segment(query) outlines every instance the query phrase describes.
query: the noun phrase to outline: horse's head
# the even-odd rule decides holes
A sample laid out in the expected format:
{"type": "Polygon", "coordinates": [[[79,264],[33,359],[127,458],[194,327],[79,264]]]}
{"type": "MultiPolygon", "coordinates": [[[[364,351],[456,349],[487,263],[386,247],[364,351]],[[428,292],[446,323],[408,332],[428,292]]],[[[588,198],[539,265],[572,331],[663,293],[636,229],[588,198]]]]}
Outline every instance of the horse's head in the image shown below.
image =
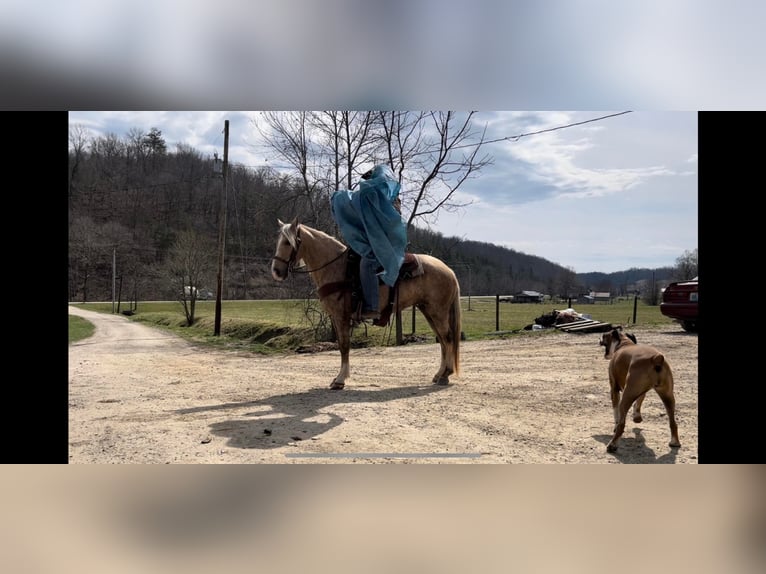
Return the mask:
{"type": "Polygon", "coordinates": [[[296,216],[291,223],[285,223],[278,219],[279,231],[275,253],[272,259],[271,269],[272,275],[275,280],[282,281],[286,279],[291,269],[295,263],[301,242],[300,235],[300,226],[296,216]]]}

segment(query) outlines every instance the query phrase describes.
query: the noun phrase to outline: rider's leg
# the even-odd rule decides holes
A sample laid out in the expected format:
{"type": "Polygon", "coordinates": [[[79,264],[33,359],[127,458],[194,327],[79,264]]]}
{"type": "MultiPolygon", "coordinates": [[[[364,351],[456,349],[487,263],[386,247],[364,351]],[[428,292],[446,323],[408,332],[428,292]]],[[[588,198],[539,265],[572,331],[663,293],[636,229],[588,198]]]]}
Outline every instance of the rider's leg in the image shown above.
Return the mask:
{"type": "Polygon", "coordinates": [[[364,303],[362,313],[367,314],[378,313],[378,277],[377,272],[379,264],[376,259],[368,257],[363,257],[360,264],[360,278],[364,299],[364,303]]]}

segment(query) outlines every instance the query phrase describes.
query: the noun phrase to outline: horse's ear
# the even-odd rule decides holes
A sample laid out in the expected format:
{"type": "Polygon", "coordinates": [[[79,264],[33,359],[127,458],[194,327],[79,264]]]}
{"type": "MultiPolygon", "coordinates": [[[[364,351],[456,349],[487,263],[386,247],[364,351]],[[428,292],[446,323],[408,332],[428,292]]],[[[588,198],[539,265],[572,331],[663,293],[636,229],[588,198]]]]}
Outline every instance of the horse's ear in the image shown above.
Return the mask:
{"type": "Polygon", "coordinates": [[[297,235],[299,222],[298,223],[298,218],[296,215],[290,224],[290,228],[292,232],[296,235],[297,235]]]}
{"type": "Polygon", "coordinates": [[[277,218],[278,224],[280,228],[284,226],[285,225],[284,222],[281,221],[281,219],[277,218]]]}

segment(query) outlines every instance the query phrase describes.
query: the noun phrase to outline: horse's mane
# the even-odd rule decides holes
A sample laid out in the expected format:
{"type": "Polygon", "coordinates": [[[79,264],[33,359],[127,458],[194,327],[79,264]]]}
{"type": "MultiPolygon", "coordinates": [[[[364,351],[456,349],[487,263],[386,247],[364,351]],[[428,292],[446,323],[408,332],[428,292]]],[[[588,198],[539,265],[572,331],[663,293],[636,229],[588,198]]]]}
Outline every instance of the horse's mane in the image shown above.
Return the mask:
{"type": "Polygon", "coordinates": [[[306,231],[313,236],[321,240],[328,241],[336,244],[337,246],[345,248],[346,246],[345,244],[336,238],[321,230],[314,228],[302,223],[297,224],[305,231],[306,231]]]}

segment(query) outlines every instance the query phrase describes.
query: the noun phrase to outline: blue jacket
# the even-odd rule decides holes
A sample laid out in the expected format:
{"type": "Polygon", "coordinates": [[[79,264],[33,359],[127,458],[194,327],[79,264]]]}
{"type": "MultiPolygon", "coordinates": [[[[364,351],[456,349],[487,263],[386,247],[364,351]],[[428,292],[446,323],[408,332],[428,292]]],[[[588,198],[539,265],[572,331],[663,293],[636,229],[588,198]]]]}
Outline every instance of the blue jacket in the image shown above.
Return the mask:
{"type": "Polygon", "coordinates": [[[388,165],[378,165],[372,171],[371,178],[361,181],[357,191],[341,190],[334,192],[331,198],[332,214],[344,238],[352,249],[364,257],[376,259],[383,268],[380,278],[389,286],[394,286],[402,263],[407,242],[406,227],[399,214],[393,206],[393,201],[399,196],[400,186],[388,165]]]}

